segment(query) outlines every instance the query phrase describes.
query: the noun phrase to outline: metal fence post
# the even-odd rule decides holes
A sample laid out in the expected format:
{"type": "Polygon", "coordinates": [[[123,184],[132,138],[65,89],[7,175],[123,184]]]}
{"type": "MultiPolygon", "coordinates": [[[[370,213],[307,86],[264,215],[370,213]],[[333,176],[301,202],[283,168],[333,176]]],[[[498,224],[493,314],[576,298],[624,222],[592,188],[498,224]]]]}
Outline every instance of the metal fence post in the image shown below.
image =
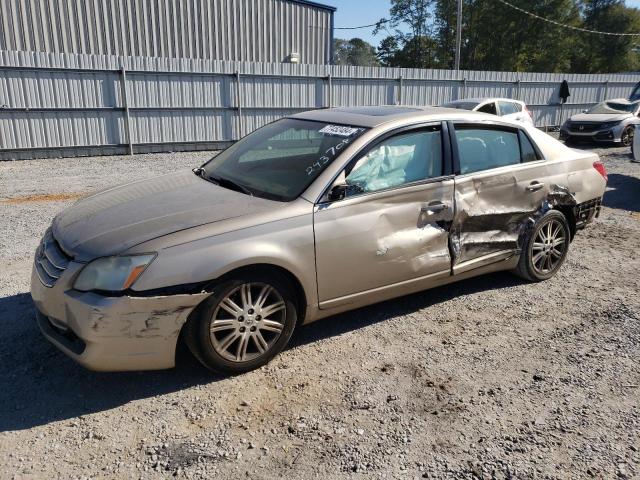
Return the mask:
{"type": "Polygon", "coordinates": [[[243,137],[243,127],[242,106],[240,84],[241,81],[240,76],[240,72],[236,70],[235,75],[235,84],[236,82],[235,97],[236,109],[238,113],[238,130],[235,141],[243,137]]]}
{"type": "Polygon", "coordinates": [[[515,81],[516,87],[516,99],[518,100],[522,100],[521,95],[521,81],[522,80],[518,79],[515,81]]]}
{"type": "Polygon", "coordinates": [[[333,105],[332,98],[332,77],[330,73],[327,77],[327,88],[328,90],[327,95],[328,103],[327,108],[332,108],[332,103],[333,105]]]}
{"type": "Polygon", "coordinates": [[[608,96],[608,85],[609,81],[608,79],[603,82],[604,89],[603,87],[603,97],[605,97],[600,100],[602,101],[607,100],[608,96]]]}
{"type": "Polygon", "coordinates": [[[128,149],[129,155],[133,155],[133,148],[131,127],[130,114],[127,92],[126,83],[126,71],[124,66],[121,66],[120,72],[120,76],[121,92],[124,110],[125,132],[126,130],[128,149]]]}
{"type": "Polygon", "coordinates": [[[399,83],[398,98],[397,103],[400,105],[402,105],[403,99],[403,77],[401,74],[398,79],[399,83]]]}

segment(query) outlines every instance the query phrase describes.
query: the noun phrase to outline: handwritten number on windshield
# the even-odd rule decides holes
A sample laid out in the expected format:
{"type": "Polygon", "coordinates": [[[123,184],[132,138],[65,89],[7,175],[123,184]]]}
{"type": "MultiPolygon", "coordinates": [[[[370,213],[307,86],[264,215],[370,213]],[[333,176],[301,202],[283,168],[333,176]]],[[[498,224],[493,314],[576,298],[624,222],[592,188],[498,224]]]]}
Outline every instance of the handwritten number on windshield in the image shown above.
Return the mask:
{"type": "Polygon", "coordinates": [[[335,156],[350,142],[350,138],[346,138],[336,145],[331,147],[325,151],[323,155],[316,161],[306,168],[306,172],[309,176],[323,168],[326,164],[330,162],[331,158],[335,156]]]}

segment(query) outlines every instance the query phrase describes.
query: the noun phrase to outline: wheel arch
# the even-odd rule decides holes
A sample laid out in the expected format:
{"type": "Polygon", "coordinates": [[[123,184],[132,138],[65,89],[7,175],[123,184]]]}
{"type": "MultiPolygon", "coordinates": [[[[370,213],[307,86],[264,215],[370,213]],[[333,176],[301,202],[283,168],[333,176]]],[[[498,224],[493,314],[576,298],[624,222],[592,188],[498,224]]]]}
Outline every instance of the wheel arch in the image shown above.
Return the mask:
{"type": "Polygon", "coordinates": [[[563,214],[568,223],[571,237],[570,236],[571,242],[574,238],[577,230],[576,226],[577,222],[576,223],[575,207],[572,205],[557,205],[553,208],[563,214]]]}
{"type": "MultiPolygon", "coordinates": [[[[307,309],[307,296],[302,283],[298,277],[288,269],[282,266],[271,263],[259,262],[236,267],[205,284],[203,290],[211,294],[216,286],[236,276],[246,274],[259,272],[263,274],[266,273],[276,273],[285,278],[291,285],[294,291],[296,299],[296,306],[298,310],[298,316],[297,323],[300,324],[304,321],[307,309]]],[[[205,303],[208,297],[199,302],[201,303],[193,309],[182,328],[183,330],[186,324],[199,312],[201,305],[205,303]]]]}

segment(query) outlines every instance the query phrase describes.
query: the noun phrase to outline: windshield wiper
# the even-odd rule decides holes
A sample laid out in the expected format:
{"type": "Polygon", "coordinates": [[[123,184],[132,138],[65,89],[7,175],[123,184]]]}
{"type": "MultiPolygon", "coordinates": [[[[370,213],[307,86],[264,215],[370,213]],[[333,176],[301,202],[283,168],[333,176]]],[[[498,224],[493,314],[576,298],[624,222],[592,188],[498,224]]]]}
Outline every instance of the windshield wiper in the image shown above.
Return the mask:
{"type": "Polygon", "coordinates": [[[198,167],[193,169],[192,168],[193,173],[202,178],[213,183],[218,185],[224,187],[247,194],[247,195],[254,196],[253,192],[246,187],[229,179],[224,178],[212,175],[207,175],[203,167],[198,167]]]}
{"type": "Polygon", "coordinates": [[[232,180],[225,178],[212,175],[207,175],[203,173],[203,178],[205,178],[216,183],[221,186],[234,190],[239,191],[248,195],[253,196],[253,192],[246,187],[232,180]]]}

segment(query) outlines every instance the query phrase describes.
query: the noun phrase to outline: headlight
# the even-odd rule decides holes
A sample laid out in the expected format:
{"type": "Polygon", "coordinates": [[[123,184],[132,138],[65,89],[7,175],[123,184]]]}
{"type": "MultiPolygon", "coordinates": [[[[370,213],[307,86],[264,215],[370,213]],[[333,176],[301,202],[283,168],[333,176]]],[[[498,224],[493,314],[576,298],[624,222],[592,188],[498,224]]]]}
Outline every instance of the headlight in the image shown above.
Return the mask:
{"type": "Polygon", "coordinates": [[[74,288],[81,291],[99,290],[104,291],[122,291],[127,289],[133,285],[133,284],[155,257],[154,253],[143,255],[117,256],[100,258],[91,262],[84,267],[75,282],[74,288]]]}
{"type": "Polygon", "coordinates": [[[605,122],[601,124],[600,124],[599,128],[602,129],[611,128],[619,124],[621,122],[619,121],[613,121],[609,122],[605,122]]]}

